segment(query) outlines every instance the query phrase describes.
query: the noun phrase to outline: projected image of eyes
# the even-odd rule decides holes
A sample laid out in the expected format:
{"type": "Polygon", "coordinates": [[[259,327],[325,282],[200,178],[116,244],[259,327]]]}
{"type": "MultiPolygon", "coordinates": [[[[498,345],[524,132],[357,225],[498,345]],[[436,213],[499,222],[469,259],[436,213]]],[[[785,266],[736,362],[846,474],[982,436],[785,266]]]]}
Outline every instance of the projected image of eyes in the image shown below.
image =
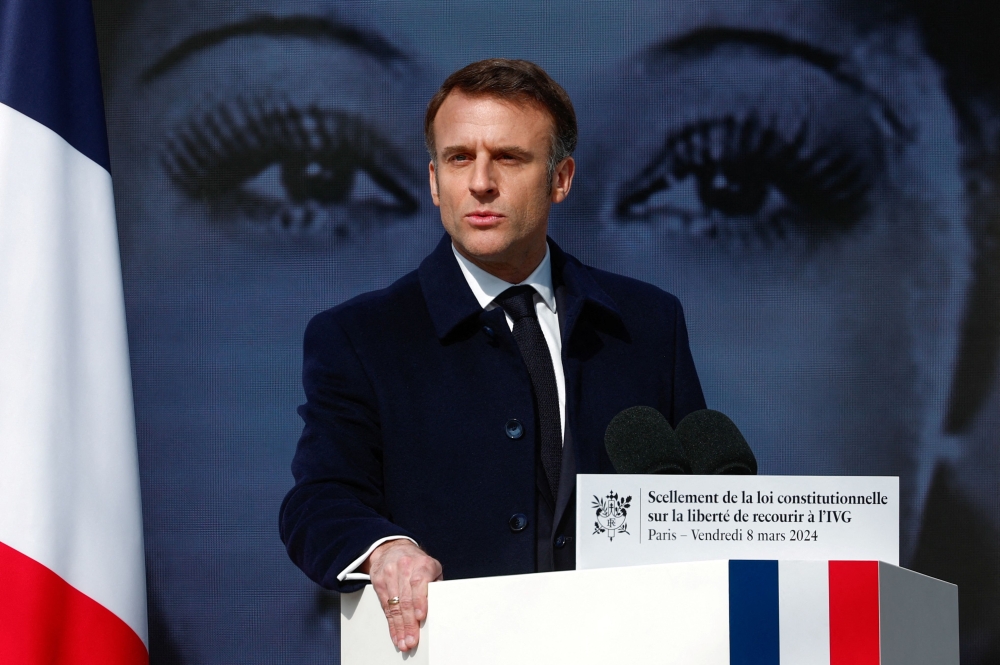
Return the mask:
{"type": "Polygon", "coordinates": [[[856,154],[851,146],[836,142],[824,143],[812,136],[807,122],[787,133],[753,114],[738,120],[732,117],[698,122],[671,135],[641,174],[621,187],[615,211],[621,222],[663,223],[673,230],[712,238],[731,237],[747,243],[753,239],[780,240],[792,233],[798,224],[823,224],[810,230],[819,233],[848,227],[863,214],[876,160],[867,152],[856,154]]]}
{"type": "Polygon", "coordinates": [[[212,207],[226,219],[238,214],[259,227],[298,233],[332,230],[338,236],[346,236],[352,228],[365,223],[385,223],[414,214],[419,209],[415,174],[393,146],[363,120],[345,111],[326,110],[313,106],[301,110],[288,103],[264,103],[224,105],[177,130],[170,141],[163,159],[168,175],[187,196],[212,207]]]}
{"type": "Polygon", "coordinates": [[[640,227],[718,243],[723,247],[772,246],[796,241],[806,245],[855,229],[869,217],[874,191],[885,171],[886,156],[907,132],[893,110],[840,58],[807,45],[785,41],[777,36],[721,30],[694,34],[641,54],[622,78],[622,88],[613,94],[626,100],[625,90],[642,90],[615,114],[601,120],[602,154],[607,170],[603,208],[608,220],[619,227],[640,227]]]}

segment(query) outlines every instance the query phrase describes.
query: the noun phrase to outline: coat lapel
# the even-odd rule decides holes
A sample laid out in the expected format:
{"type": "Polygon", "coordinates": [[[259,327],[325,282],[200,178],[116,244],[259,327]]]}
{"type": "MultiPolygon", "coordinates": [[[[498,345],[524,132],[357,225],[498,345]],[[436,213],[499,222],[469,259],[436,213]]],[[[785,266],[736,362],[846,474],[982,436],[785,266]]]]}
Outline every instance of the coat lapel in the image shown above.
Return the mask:
{"type": "Polygon", "coordinates": [[[469,287],[452,249],[450,237],[446,233],[432,253],[425,258],[418,268],[418,276],[422,291],[436,334],[440,340],[444,340],[457,328],[466,321],[482,312],[482,308],[469,287]]]}
{"type": "Polygon", "coordinates": [[[586,328],[594,328],[599,320],[607,320],[620,327],[623,325],[621,313],[614,301],[597,285],[587,268],[574,258],[566,254],[553,242],[549,240],[552,256],[553,281],[555,288],[562,343],[563,368],[566,388],[566,422],[560,486],[556,500],[553,524],[558,528],[567,512],[574,495],[576,474],[579,468],[587,468],[586,464],[581,465],[581,451],[573,436],[576,411],[581,399],[581,377],[574,342],[586,328]]]}

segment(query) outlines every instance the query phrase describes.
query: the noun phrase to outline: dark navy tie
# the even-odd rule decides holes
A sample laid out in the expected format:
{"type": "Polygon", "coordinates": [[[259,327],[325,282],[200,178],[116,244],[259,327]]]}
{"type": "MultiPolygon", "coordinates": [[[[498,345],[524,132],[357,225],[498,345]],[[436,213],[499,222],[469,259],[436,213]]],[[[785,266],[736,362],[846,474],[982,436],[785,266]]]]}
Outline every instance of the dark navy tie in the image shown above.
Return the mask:
{"type": "Polygon", "coordinates": [[[498,296],[495,300],[513,320],[513,335],[529,372],[538,413],[538,425],[540,437],[540,457],[554,500],[558,495],[562,455],[561,418],[556,380],[551,355],[538,321],[533,300],[535,289],[527,285],[511,287],[498,296]]]}

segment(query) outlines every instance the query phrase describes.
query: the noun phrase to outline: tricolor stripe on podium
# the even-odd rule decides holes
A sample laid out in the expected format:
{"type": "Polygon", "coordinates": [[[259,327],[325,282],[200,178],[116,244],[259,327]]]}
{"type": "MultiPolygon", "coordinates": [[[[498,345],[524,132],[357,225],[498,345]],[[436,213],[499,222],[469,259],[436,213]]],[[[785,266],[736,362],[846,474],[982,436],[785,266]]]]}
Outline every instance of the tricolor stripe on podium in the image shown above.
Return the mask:
{"type": "Polygon", "coordinates": [[[0,5],[0,664],[79,663],[134,665],[147,662],[144,569],[137,461],[121,275],[91,0],[1,0],[0,5]]]}
{"type": "Polygon", "coordinates": [[[874,561],[733,561],[729,564],[730,626],[730,665],[777,665],[781,663],[803,665],[877,665],[881,662],[879,563],[874,561]]]}

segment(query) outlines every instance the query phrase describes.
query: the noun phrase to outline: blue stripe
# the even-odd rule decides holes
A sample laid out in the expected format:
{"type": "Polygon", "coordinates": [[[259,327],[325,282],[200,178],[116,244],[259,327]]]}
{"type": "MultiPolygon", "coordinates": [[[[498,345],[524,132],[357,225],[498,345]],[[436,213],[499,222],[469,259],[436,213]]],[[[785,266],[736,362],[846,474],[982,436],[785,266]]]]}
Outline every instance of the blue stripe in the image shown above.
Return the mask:
{"type": "Polygon", "coordinates": [[[90,0],[0,0],[0,102],[28,116],[57,133],[75,148],[108,170],[109,157],[94,24],[90,0]]]}
{"type": "Polygon", "coordinates": [[[778,561],[730,560],[729,565],[730,661],[730,665],[779,665],[779,612],[778,561]]]}

